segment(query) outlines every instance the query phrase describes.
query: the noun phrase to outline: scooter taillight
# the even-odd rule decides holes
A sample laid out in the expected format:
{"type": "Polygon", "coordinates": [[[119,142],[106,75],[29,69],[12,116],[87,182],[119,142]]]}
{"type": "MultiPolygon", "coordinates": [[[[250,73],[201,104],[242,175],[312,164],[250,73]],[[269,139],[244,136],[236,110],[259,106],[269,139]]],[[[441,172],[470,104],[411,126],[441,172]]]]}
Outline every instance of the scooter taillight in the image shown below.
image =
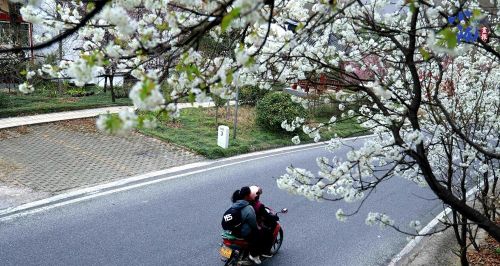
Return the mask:
{"type": "Polygon", "coordinates": [[[223,244],[227,246],[229,246],[233,243],[231,241],[227,239],[223,239],[223,244]]]}

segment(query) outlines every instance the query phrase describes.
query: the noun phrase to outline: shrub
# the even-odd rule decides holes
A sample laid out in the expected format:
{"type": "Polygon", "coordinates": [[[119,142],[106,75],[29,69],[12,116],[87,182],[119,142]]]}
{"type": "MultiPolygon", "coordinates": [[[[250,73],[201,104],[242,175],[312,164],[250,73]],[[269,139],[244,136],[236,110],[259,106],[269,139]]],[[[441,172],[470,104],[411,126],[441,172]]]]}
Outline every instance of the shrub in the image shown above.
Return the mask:
{"type": "Polygon", "coordinates": [[[249,87],[244,87],[240,89],[239,96],[239,100],[241,104],[246,105],[255,106],[259,100],[260,100],[271,91],[264,89],[260,89],[259,87],[255,86],[251,86],[249,87]]]}
{"type": "Polygon", "coordinates": [[[337,116],[341,115],[341,113],[338,108],[338,104],[322,104],[318,106],[311,111],[311,115],[315,117],[325,117],[329,118],[334,115],[337,116]]]}
{"type": "Polygon", "coordinates": [[[116,99],[117,98],[127,98],[129,94],[129,89],[127,89],[132,87],[127,86],[123,85],[125,86],[114,86],[114,91],[116,99]]]}
{"type": "Polygon", "coordinates": [[[215,95],[211,95],[212,100],[213,100],[216,107],[219,108],[224,106],[227,102],[227,100],[221,97],[214,94],[215,95]]]}
{"type": "Polygon", "coordinates": [[[83,88],[74,88],[66,91],[66,95],[67,94],[72,97],[80,97],[89,96],[94,94],[94,91],[88,91],[83,88]]]}
{"type": "MultiPolygon", "coordinates": [[[[40,79],[37,81],[32,82],[34,83],[35,89],[34,94],[37,95],[54,98],[59,96],[58,93],[58,83],[56,82],[45,80],[40,79]]],[[[66,87],[65,83],[64,85],[64,89],[66,87]]]]}
{"type": "Polygon", "coordinates": [[[294,120],[297,117],[306,117],[306,111],[300,104],[294,103],[291,99],[291,95],[279,92],[272,92],[263,97],[257,104],[256,109],[256,122],[262,127],[271,131],[285,131],[281,126],[282,122],[286,120],[290,122],[294,120]]]}

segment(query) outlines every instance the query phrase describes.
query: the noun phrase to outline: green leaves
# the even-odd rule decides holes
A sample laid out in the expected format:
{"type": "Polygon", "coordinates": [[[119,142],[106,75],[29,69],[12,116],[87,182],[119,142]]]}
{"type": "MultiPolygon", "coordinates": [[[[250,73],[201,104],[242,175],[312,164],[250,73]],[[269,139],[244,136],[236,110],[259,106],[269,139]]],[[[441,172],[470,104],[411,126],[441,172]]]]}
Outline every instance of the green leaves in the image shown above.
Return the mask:
{"type": "Polygon", "coordinates": [[[196,96],[195,94],[191,92],[190,94],[189,92],[188,99],[191,104],[193,104],[196,100],[196,96]]]}
{"type": "Polygon", "coordinates": [[[233,8],[230,12],[223,17],[221,24],[221,31],[224,32],[229,26],[234,19],[239,16],[241,9],[239,8],[233,8]]]}
{"type": "Polygon", "coordinates": [[[87,12],[91,12],[95,7],[95,3],[91,2],[88,3],[86,8],[87,12]]]}
{"type": "Polygon", "coordinates": [[[118,114],[111,114],[107,115],[104,126],[104,130],[109,133],[111,134],[115,134],[119,132],[122,128],[123,121],[119,118],[118,114]]]}
{"type": "Polygon", "coordinates": [[[245,67],[249,67],[255,64],[256,62],[255,58],[252,56],[250,56],[248,60],[245,64],[245,67]]]}
{"type": "Polygon", "coordinates": [[[176,66],[176,71],[180,73],[181,72],[185,72],[189,81],[192,81],[197,77],[203,76],[198,66],[194,63],[186,63],[185,61],[188,59],[189,55],[188,53],[184,53],[183,57],[182,58],[176,66]]]}
{"type": "Polygon", "coordinates": [[[158,120],[163,121],[168,121],[169,117],[168,112],[161,110],[162,111],[152,112],[142,112],[138,114],[137,121],[137,128],[142,129],[153,128],[157,126],[157,124],[158,120]]]}
{"type": "Polygon", "coordinates": [[[233,73],[232,69],[229,69],[227,73],[226,74],[226,84],[231,84],[233,80],[233,73]]]}
{"type": "Polygon", "coordinates": [[[305,24],[301,22],[299,22],[296,27],[295,30],[295,32],[298,32],[305,27],[305,24]]]}
{"type": "Polygon", "coordinates": [[[438,45],[445,47],[449,49],[454,49],[457,45],[457,35],[455,31],[454,31],[450,28],[445,28],[438,33],[439,36],[440,34],[442,38],[439,42],[438,40],[438,45]]]}
{"type": "Polygon", "coordinates": [[[156,25],[156,28],[160,31],[165,31],[170,29],[169,24],[166,22],[161,23],[163,24],[156,25]]]}
{"type": "Polygon", "coordinates": [[[481,10],[477,9],[474,9],[472,12],[472,19],[470,20],[477,20],[481,18],[482,17],[483,17],[481,13],[481,10]]]}
{"type": "Polygon", "coordinates": [[[139,96],[141,100],[145,100],[151,93],[155,88],[156,84],[151,80],[149,79],[147,79],[143,81],[141,90],[139,92],[139,96]]]}
{"type": "Polygon", "coordinates": [[[93,67],[94,66],[98,65],[103,65],[104,63],[104,58],[102,53],[97,51],[94,51],[92,54],[86,55],[85,54],[80,57],[85,60],[89,66],[93,67]]]}
{"type": "Polygon", "coordinates": [[[422,56],[424,60],[424,61],[428,61],[430,58],[430,53],[423,48],[421,47],[420,46],[419,51],[422,56]]]}

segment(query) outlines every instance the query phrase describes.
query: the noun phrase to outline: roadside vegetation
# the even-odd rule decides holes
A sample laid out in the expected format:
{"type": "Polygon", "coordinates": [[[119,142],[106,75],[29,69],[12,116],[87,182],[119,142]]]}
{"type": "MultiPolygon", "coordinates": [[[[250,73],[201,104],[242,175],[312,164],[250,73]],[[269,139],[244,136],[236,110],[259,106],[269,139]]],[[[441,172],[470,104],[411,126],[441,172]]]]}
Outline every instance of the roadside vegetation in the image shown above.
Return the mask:
{"type": "MultiPolygon", "coordinates": [[[[166,122],[160,123],[158,127],[154,129],[140,129],[141,133],[158,138],[165,141],[183,146],[210,159],[225,157],[256,151],[286,146],[294,145],[291,140],[295,135],[299,135],[302,143],[310,143],[315,142],[299,130],[295,133],[282,130],[271,130],[267,127],[260,126],[256,121],[257,116],[255,107],[251,105],[244,105],[238,109],[238,115],[237,138],[233,139],[234,130],[233,126],[234,120],[234,106],[228,109],[220,107],[217,112],[216,108],[190,108],[181,110],[181,116],[174,122],[166,122]],[[218,125],[225,125],[230,128],[230,134],[229,147],[226,149],[217,146],[217,129],[218,125]],[[218,124],[216,122],[216,111],[218,118],[218,124]]],[[[351,119],[339,123],[329,132],[322,134],[321,142],[336,134],[341,137],[354,136],[366,134],[356,121],[351,119]]],[[[308,119],[313,123],[321,123],[329,120],[331,115],[327,115],[326,110],[322,109],[322,112],[310,112],[308,119]]],[[[324,106],[327,110],[331,106],[324,106]]]]}
{"type": "Polygon", "coordinates": [[[16,90],[9,91],[5,90],[0,90],[0,118],[30,115],[37,114],[56,112],[95,108],[111,106],[129,105],[132,103],[125,93],[113,103],[111,97],[109,90],[105,93],[102,88],[94,86],[82,88],[66,86],[62,91],[58,91],[56,84],[51,86],[43,85],[35,89],[34,93],[26,95],[21,93],[16,90]]]}

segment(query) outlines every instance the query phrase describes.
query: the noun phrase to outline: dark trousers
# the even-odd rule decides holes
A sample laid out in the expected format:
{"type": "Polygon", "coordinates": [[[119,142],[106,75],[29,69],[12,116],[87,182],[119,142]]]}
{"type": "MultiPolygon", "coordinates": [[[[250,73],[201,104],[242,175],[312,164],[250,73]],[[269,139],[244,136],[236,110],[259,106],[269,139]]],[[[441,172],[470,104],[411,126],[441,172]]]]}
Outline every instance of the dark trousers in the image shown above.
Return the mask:
{"type": "Polygon", "coordinates": [[[261,239],[262,253],[266,254],[270,254],[270,251],[274,243],[274,238],[273,234],[274,232],[274,228],[268,228],[264,227],[261,231],[261,239]]]}
{"type": "Polygon", "coordinates": [[[261,232],[259,231],[255,232],[253,232],[249,234],[246,238],[246,239],[249,243],[249,251],[250,253],[253,257],[258,256],[261,254],[262,254],[262,248],[263,250],[262,243],[261,232]]]}
{"type": "Polygon", "coordinates": [[[274,244],[273,229],[269,228],[261,228],[263,229],[256,232],[253,232],[246,238],[249,243],[249,251],[252,256],[258,256],[264,253],[265,254],[270,254],[270,251],[273,244],[274,244]]]}

